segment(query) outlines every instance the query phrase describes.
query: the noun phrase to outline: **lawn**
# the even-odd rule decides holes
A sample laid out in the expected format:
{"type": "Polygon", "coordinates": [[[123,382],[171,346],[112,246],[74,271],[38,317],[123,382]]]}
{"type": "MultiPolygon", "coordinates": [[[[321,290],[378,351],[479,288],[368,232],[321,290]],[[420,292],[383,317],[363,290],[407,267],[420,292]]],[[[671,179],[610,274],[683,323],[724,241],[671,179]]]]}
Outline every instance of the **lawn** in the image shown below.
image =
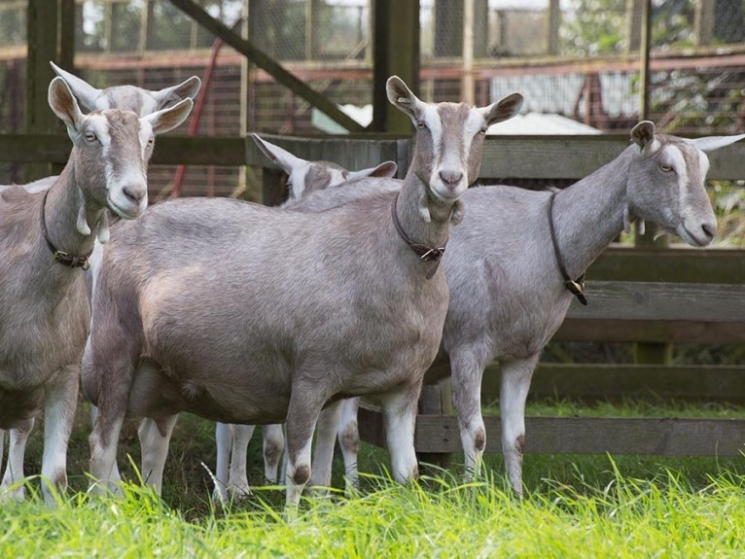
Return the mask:
{"type": "MultiPolygon", "coordinates": [[[[85,412],[81,413],[71,446],[70,469],[72,490],[52,509],[33,497],[25,503],[4,503],[0,514],[3,530],[0,552],[2,557],[409,557],[636,557],[741,557],[745,533],[745,459],[615,456],[525,456],[526,497],[520,501],[506,488],[500,457],[489,457],[489,478],[464,485],[456,462],[453,473],[424,478],[412,487],[400,487],[383,476],[387,453],[364,445],[360,470],[371,473],[364,478],[360,494],[347,498],[335,492],[331,497],[309,497],[303,501],[298,518],[290,523],[283,519],[281,491],[257,487],[252,497],[225,510],[211,506],[209,469],[214,467],[213,425],[192,417],[182,417],[173,441],[162,501],[136,485],[128,485],[122,498],[87,495],[83,470],[87,456],[85,412]]],[[[566,402],[531,404],[528,414],[658,415],[724,417],[742,417],[744,411],[735,407],[675,403],[666,405],[628,401],[616,406],[606,403],[588,407],[566,402]]],[[[255,480],[261,470],[260,437],[256,436],[250,450],[250,472],[255,480]]],[[[28,454],[27,472],[38,472],[40,438],[37,434],[28,454]]],[[[136,428],[129,424],[123,440],[123,448],[137,457],[136,428]]]]}

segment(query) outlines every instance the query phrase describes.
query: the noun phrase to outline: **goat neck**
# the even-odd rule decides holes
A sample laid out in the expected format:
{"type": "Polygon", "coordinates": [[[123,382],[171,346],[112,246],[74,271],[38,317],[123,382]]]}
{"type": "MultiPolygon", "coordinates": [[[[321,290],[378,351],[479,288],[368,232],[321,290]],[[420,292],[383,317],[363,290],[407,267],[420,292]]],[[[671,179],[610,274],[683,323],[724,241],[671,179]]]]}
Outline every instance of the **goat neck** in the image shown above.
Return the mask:
{"type": "Polygon", "coordinates": [[[87,185],[80,184],[76,177],[74,158],[73,153],[70,161],[48,192],[39,196],[39,215],[44,217],[44,223],[48,240],[57,250],[62,251],[71,256],[88,256],[93,250],[94,242],[100,226],[106,218],[104,207],[86,199],[83,193],[87,185]]]}
{"type": "Polygon", "coordinates": [[[433,199],[427,193],[428,187],[413,173],[408,173],[399,195],[393,202],[395,205],[394,209],[404,232],[412,242],[433,248],[445,246],[448,238],[449,221],[453,211],[454,202],[449,204],[443,203],[433,199]]]}
{"type": "MultiPolygon", "coordinates": [[[[624,228],[624,213],[627,207],[627,187],[630,163],[635,156],[633,146],[626,149],[618,158],[571,186],[556,194],[552,213],[558,249],[569,277],[574,278],[580,276],[624,228]]],[[[546,204],[550,203],[547,197],[546,204]]]]}

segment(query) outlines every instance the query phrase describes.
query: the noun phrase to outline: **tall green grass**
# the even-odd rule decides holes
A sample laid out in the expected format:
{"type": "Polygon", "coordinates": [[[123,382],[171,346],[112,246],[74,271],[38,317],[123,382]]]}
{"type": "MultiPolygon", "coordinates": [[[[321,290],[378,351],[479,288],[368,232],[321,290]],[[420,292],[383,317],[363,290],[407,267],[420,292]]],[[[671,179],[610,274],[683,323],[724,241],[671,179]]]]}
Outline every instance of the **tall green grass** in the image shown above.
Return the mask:
{"type": "Polygon", "coordinates": [[[3,532],[0,538],[0,553],[4,557],[138,558],[153,557],[311,557],[369,558],[374,557],[517,557],[554,558],[741,557],[745,533],[745,478],[740,475],[715,475],[704,488],[694,489],[679,475],[670,471],[652,479],[624,478],[611,460],[605,461],[614,474],[607,486],[588,485],[576,480],[583,490],[557,482],[540,491],[529,491],[524,499],[515,498],[499,479],[461,485],[447,475],[403,488],[383,478],[367,478],[371,490],[350,498],[304,498],[297,520],[286,522],[278,508],[263,499],[261,489],[254,495],[255,506],[250,510],[211,510],[201,518],[188,520],[181,511],[170,508],[144,488],[125,484],[123,498],[102,497],[79,493],[51,509],[37,499],[24,503],[6,503],[0,511],[3,532]]]}
{"type": "MultiPolygon", "coordinates": [[[[424,478],[410,487],[400,487],[383,475],[388,462],[387,452],[363,445],[359,470],[366,473],[359,494],[347,499],[337,491],[329,497],[304,497],[297,519],[288,523],[283,516],[284,494],[281,490],[257,487],[249,498],[223,509],[212,504],[209,470],[214,468],[214,425],[191,416],[182,417],[176,429],[167,466],[163,500],[138,485],[124,485],[124,497],[89,495],[84,471],[88,460],[87,435],[90,429],[83,409],[72,440],[69,461],[71,489],[55,507],[47,507],[37,495],[39,480],[31,479],[27,488],[31,496],[25,503],[3,502],[0,507],[0,557],[142,558],[151,557],[238,557],[526,557],[547,558],[742,557],[745,538],[745,458],[619,456],[525,456],[525,499],[517,499],[506,484],[501,456],[487,456],[485,479],[464,485],[457,455],[450,471],[424,478]]],[[[663,404],[629,400],[616,405],[604,402],[584,406],[570,401],[532,402],[529,415],[643,415],[741,417],[742,410],[734,406],[679,403],[663,404]]],[[[136,463],[140,459],[134,423],[124,430],[119,461],[126,478],[135,480],[138,474],[123,457],[128,452],[136,463]]],[[[249,464],[251,480],[261,479],[260,436],[251,445],[249,464]]],[[[38,472],[42,438],[37,434],[28,454],[27,473],[38,472]]],[[[333,484],[342,486],[338,475],[333,484]]]]}

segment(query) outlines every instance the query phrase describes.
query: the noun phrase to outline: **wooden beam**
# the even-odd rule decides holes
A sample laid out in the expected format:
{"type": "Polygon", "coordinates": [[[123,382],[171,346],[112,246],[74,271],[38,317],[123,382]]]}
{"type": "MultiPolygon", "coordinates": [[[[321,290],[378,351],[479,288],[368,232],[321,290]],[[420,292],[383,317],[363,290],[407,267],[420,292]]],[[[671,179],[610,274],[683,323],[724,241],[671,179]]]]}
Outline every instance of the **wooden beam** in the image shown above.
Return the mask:
{"type": "Polygon", "coordinates": [[[628,320],[577,319],[567,318],[554,336],[552,341],[591,341],[624,342],[646,341],[655,342],[671,342],[697,344],[745,343],[745,321],[739,322],[671,321],[628,320]]]}
{"type": "Polygon", "coordinates": [[[713,249],[699,250],[687,248],[646,249],[627,247],[613,247],[606,250],[588,269],[588,279],[603,281],[634,281],[649,282],[739,284],[745,283],[745,250],[735,249],[713,249]]]}
{"type": "MultiPolygon", "coordinates": [[[[494,136],[486,139],[480,177],[492,183],[509,184],[510,179],[578,179],[588,175],[619,155],[628,143],[626,136],[597,136],[548,137],[534,136],[494,136]]],[[[284,147],[299,150],[296,155],[309,159],[329,159],[329,155],[340,150],[347,163],[338,163],[353,169],[358,161],[370,161],[369,156],[379,150],[381,158],[397,160],[400,172],[405,173],[410,142],[395,136],[382,134],[375,136],[365,135],[364,139],[357,138],[319,137],[294,138],[274,136],[266,136],[284,147]],[[400,158],[395,157],[396,149],[400,158]]],[[[163,147],[159,156],[163,162],[225,165],[270,165],[259,158],[259,152],[249,146],[246,153],[242,138],[216,137],[201,137],[183,138],[175,136],[164,136],[155,142],[163,147]],[[164,146],[181,146],[188,151],[180,154],[164,146]]],[[[64,161],[69,151],[69,139],[63,135],[53,136],[34,134],[0,134],[0,162],[27,162],[64,161]],[[41,142],[44,148],[41,152],[35,152],[36,142],[41,142]]],[[[745,175],[745,141],[708,154],[711,165],[708,178],[714,180],[728,180],[737,179],[745,175]]]]}
{"type": "MultiPolygon", "coordinates": [[[[745,449],[745,420],[731,419],[616,418],[526,417],[525,454],[635,454],[669,456],[740,456],[745,449]]],[[[419,415],[417,419],[415,446],[417,452],[436,453],[454,453],[462,450],[456,417],[449,416],[419,415]]],[[[360,407],[358,419],[361,439],[367,442],[381,446],[384,436],[381,413],[374,409],[360,407]]],[[[499,417],[487,416],[484,420],[487,433],[486,453],[501,453],[501,426],[499,417]]]]}
{"type": "Polygon", "coordinates": [[[229,29],[226,25],[211,16],[191,0],[171,0],[172,4],[185,13],[216,36],[220,38],[265,71],[274,77],[277,82],[283,85],[302,98],[336,122],[351,132],[363,132],[365,128],[343,112],[333,103],[324,96],[313,89],[285,69],[280,64],[254,45],[251,41],[244,39],[238,34],[229,29]]]}
{"type": "Polygon", "coordinates": [[[628,320],[695,321],[708,322],[742,322],[745,318],[745,285],[709,284],[682,284],[647,282],[613,282],[587,281],[586,286],[586,295],[589,303],[586,307],[574,300],[566,316],[573,318],[628,320]]]}
{"type": "MultiPolygon", "coordinates": [[[[741,403],[745,401],[745,367],[727,366],[678,366],[615,364],[570,364],[540,363],[531,381],[530,396],[540,398],[579,398],[585,400],[633,398],[671,398],[695,401],[709,401],[741,403]]],[[[489,403],[498,400],[500,376],[498,363],[493,363],[485,369],[482,384],[482,402],[489,403]]]]}
{"type": "MultiPolygon", "coordinates": [[[[530,135],[518,136],[489,136],[484,143],[480,177],[509,185],[509,178],[548,179],[572,179],[577,180],[590,174],[619,156],[629,143],[629,135],[602,135],[575,135],[564,137],[555,136],[551,137],[530,135]]],[[[745,173],[745,142],[740,142],[709,154],[710,169],[706,177],[710,180],[732,180],[741,178],[745,173]]]]}
{"type": "MultiPolygon", "coordinates": [[[[619,418],[527,417],[526,422],[525,454],[629,454],[683,456],[739,456],[745,449],[745,420],[678,419],[658,418],[619,418]]],[[[455,452],[462,451],[457,422],[454,417],[442,416],[418,416],[414,446],[420,452],[455,452]]],[[[501,423],[498,417],[484,417],[487,436],[486,453],[501,452],[501,423]]]]}

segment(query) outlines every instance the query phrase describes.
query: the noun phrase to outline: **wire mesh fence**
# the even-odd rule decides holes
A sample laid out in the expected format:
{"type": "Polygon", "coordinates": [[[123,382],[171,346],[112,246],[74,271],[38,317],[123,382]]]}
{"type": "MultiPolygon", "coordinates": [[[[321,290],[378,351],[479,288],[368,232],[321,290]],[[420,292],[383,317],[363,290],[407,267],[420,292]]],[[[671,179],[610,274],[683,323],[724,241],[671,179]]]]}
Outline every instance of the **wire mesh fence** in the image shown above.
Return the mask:
{"type": "MultiPolygon", "coordinates": [[[[473,50],[476,103],[485,104],[513,90],[522,91],[526,98],[525,111],[542,117],[520,123],[526,133],[623,132],[640,119],[644,0],[472,0],[473,6],[473,50]]],[[[740,102],[745,84],[745,0],[652,0],[650,4],[650,78],[648,115],[663,131],[685,134],[723,134],[745,129],[745,104],[740,102]]],[[[372,0],[196,0],[209,13],[231,27],[244,18],[243,32],[251,41],[366,125],[372,101],[372,0]]],[[[156,90],[207,71],[215,37],[166,0],[77,0],[75,30],[75,72],[98,88],[128,83],[156,90]]],[[[226,45],[220,52],[211,83],[205,85],[207,97],[198,133],[208,135],[238,135],[245,130],[302,135],[339,132],[339,128],[260,69],[242,64],[242,56],[226,45]]],[[[462,100],[464,4],[467,0],[420,0],[421,52],[421,96],[427,100],[462,100]]],[[[0,133],[21,132],[24,127],[26,1],[0,0],[0,133]]],[[[245,186],[237,169],[191,170],[186,173],[185,192],[212,192],[227,196],[245,186]]],[[[171,167],[150,174],[155,193],[168,189],[171,167]]],[[[20,166],[0,166],[0,183],[23,180],[20,166]]]]}

